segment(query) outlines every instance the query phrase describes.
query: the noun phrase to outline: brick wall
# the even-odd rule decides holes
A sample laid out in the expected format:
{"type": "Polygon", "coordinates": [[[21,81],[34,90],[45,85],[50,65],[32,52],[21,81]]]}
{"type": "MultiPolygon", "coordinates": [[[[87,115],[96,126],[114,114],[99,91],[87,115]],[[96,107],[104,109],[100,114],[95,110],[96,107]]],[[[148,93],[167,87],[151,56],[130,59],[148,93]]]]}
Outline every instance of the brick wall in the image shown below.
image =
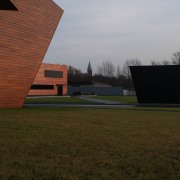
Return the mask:
{"type": "Polygon", "coordinates": [[[13,4],[17,7],[18,11],[4,10],[0,10],[0,108],[21,107],[35,77],[44,57],[51,40],[53,36],[60,19],[64,11],[56,5],[52,0],[12,0],[13,4]]]}

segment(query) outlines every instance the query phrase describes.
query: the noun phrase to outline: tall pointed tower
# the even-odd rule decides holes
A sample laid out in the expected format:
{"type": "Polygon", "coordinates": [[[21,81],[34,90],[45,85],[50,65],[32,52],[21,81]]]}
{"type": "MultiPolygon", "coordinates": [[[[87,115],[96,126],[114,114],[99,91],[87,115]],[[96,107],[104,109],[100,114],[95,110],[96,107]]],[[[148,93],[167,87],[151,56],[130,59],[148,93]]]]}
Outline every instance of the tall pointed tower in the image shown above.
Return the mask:
{"type": "Polygon", "coordinates": [[[90,62],[89,62],[87,70],[87,75],[91,77],[92,77],[92,68],[90,62]]]}

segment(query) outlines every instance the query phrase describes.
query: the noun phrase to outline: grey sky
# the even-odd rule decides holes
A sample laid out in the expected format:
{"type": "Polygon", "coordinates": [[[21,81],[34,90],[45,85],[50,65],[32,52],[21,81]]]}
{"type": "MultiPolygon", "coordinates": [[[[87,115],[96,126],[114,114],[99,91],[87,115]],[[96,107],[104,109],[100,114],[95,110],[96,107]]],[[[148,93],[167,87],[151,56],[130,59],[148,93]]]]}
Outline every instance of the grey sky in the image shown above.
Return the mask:
{"type": "Polygon", "coordinates": [[[173,52],[180,51],[180,0],[88,0],[53,0],[64,9],[64,13],[51,44],[46,55],[44,62],[63,64],[71,65],[85,71],[90,60],[93,70],[104,60],[111,60],[116,65],[122,65],[126,59],[137,58],[141,60],[143,64],[148,64],[152,60],[160,61],[164,59],[170,59],[173,52]]]}

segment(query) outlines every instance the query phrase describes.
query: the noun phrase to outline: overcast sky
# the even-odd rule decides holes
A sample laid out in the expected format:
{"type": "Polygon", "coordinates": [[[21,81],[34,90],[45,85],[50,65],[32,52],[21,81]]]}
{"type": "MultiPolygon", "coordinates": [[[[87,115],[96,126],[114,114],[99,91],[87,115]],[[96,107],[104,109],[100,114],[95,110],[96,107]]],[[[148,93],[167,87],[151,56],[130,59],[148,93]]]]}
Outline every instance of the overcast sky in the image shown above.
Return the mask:
{"type": "Polygon", "coordinates": [[[180,0],[53,0],[65,11],[47,53],[44,62],[63,64],[71,65],[85,72],[90,60],[94,72],[96,68],[104,60],[111,60],[116,65],[122,65],[126,59],[139,58],[143,64],[149,64],[151,60],[161,61],[164,59],[171,59],[173,51],[174,52],[180,51],[180,0]]]}

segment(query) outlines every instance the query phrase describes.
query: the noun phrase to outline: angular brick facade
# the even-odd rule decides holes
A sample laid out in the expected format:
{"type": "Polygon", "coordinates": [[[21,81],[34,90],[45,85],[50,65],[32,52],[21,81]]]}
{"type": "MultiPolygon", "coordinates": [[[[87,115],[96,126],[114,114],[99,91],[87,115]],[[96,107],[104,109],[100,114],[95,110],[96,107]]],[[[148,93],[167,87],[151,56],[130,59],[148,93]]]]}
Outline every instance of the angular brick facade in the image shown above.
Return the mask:
{"type": "Polygon", "coordinates": [[[12,2],[17,9],[18,10],[0,10],[0,108],[11,108],[22,107],[24,100],[27,95],[41,64],[61,17],[64,11],[59,7],[51,0],[12,0],[12,2]]]}
{"type": "MultiPolygon", "coordinates": [[[[40,89],[39,88],[35,89],[30,89],[28,95],[34,96],[39,95],[41,96],[46,95],[67,95],[67,66],[65,65],[51,64],[47,64],[43,63],[40,67],[40,68],[32,85],[37,87],[40,86],[40,88],[41,88],[41,85],[45,86],[50,85],[54,87],[52,89],[48,89],[48,87],[44,87],[44,88],[40,89]],[[48,75],[46,75],[46,71],[49,71],[53,73],[53,72],[58,73],[62,73],[62,77],[53,77],[55,76],[48,77],[48,75]],[[61,88],[63,89],[60,89],[61,88]]],[[[51,75],[55,75],[57,74],[53,74],[51,75]]]]}

